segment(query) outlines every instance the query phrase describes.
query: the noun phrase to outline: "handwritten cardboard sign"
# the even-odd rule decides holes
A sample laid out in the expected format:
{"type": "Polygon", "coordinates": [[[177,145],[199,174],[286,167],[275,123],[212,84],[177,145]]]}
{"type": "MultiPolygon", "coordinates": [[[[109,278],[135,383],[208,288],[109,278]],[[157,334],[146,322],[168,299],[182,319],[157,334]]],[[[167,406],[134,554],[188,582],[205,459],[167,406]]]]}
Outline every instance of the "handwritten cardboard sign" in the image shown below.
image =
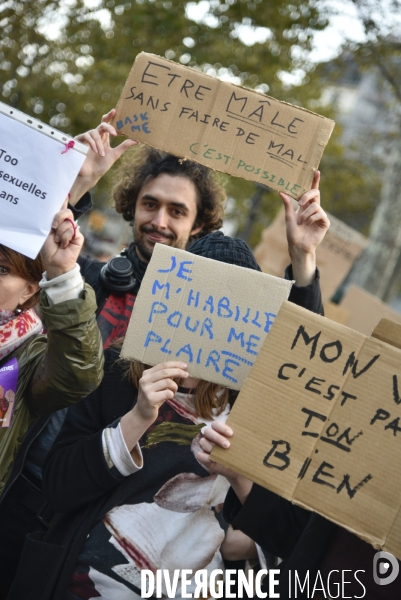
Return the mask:
{"type": "MultiPolygon", "coordinates": [[[[327,303],[349,271],[353,263],[367,245],[367,239],[357,231],[329,213],[330,227],[323,240],[317,249],[317,265],[321,274],[321,287],[323,302],[327,303]]],[[[262,239],[254,251],[255,257],[263,271],[272,275],[279,276],[290,262],[286,234],[285,213],[283,208],[278,214],[276,218],[269,227],[262,232],[262,239]]]]}
{"type": "Polygon", "coordinates": [[[195,70],[152,54],[140,53],[136,59],[127,80],[117,106],[117,113],[113,122],[119,132],[157,148],[181,157],[185,157],[222,172],[259,182],[279,191],[285,191],[298,199],[310,187],[314,172],[317,168],[334,126],[334,122],[309,111],[293,106],[252,90],[224,82],[195,70]]]}
{"type": "Polygon", "coordinates": [[[398,467],[401,457],[401,350],[386,342],[401,341],[401,326],[391,322],[379,327],[378,337],[367,337],[285,301],[240,393],[228,421],[234,432],[231,448],[227,451],[215,447],[212,455],[214,459],[300,506],[318,512],[351,531],[378,548],[384,548],[401,560],[401,473],[398,467]]]}
{"type": "Polygon", "coordinates": [[[54,215],[61,207],[85,159],[87,147],[76,141],[72,142],[74,147],[65,152],[67,143],[72,141],[70,137],[0,102],[0,202],[1,210],[0,233],[0,243],[31,258],[35,258],[49,233],[54,215]]]}
{"type": "Polygon", "coordinates": [[[383,317],[401,323],[401,314],[372,294],[357,286],[351,285],[347,290],[341,301],[339,308],[348,312],[348,317],[344,324],[353,329],[366,335],[370,335],[374,328],[383,317]]]}
{"type": "Polygon", "coordinates": [[[233,389],[239,389],[253,364],[264,339],[270,329],[282,302],[287,299],[292,283],[260,272],[201,257],[157,243],[136,300],[121,354],[125,358],[141,360],[145,364],[154,365],[169,360],[186,362],[191,376],[220,384],[233,389]]]}

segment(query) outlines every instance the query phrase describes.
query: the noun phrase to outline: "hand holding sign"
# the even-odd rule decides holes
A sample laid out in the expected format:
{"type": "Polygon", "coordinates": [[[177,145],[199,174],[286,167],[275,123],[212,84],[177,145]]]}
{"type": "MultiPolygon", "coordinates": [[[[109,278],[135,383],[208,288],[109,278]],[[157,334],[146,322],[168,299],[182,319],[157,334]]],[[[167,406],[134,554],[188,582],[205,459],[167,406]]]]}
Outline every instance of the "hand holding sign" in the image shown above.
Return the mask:
{"type": "Polygon", "coordinates": [[[96,128],[79,135],[74,138],[90,148],[77,178],[72,187],[71,192],[70,204],[74,206],[83,194],[93,187],[99,180],[112,166],[122,155],[128,149],[138,144],[136,141],[129,139],[114,147],[110,146],[110,136],[116,137],[117,133],[115,129],[110,123],[111,119],[115,116],[116,112],[114,108],[102,117],[102,121],[96,128]]]}
{"type": "Polygon", "coordinates": [[[139,416],[144,420],[148,420],[154,422],[157,418],[159,409],[167,399],[172,399],[177,391],[179,385],[173,379],[185,379],[188,375],[186,363],[178,362],[165,362],[145,370],[139,382],[138,398],[136,406],[139,416]]]}
{"type": "Polygon", "coordinates": [[[137,402],[133,408],[121,418],[121,429],[126,445],[129,450],[140,463],[142,459],[139,454],[135,451],[137,443],[142,436],[154,422],[157,418],[159,409],[166,400],[173,398],[178,386],[174,379],[182,379],[188,377],[187,367],[186,363],[178,362],[164,362],[145,370],[139,382],[137,402]]]}
{"type": "Polygon", "coordinates": [[[285,208],[286,231],[287,235],[289,253],[291,257],[293,268],[293,275],[298,286],[304,286],[309,284],[315,279],[316,261],[316,249],[323,239],[330,225],[329,219],[320,205],[320,194],[319,190],[320,172],[315,171],[311,189],[300,197],[298,208],[295,210],[292,203],[292,198],[287,194],[280,192],[285,208]]]}
{"type": "Polygon", "coordinates": [[[368,337],[288,302],[284,302],[233,407],[227,423],[234,433],[228,450],[221,450],[216,443],[211,455],[212,459],[238,472],[295,504],[318,513],[351,531],[366,541],[401,558],[401,500],[401,480],[397,466],[400,458],[401,386],[401,325],[386,320],[368,337]]]}
{"type": "Polygon", "coordinates": [[[202,429],[202,437],[199,443],[202,449],[197,455],[198,461],[210,472],[219,474],[226,477],[235,492],[241,503],[244,503],[252,488],[253,482],[232,470],[222,465],[211,460],[210,455],[215,445],[228,450],[230,443],[230,439],[233,434],[233,430],[224,423],[220,421],[214,421],[211,425],[202,429]]]}
{"type": "Polygon", "coordinates": [[[53,223],[53,227],[46,240],[41,250],[41,256],[46,270],[48,281],[73,269],[83,244],[84,239],[77,226],[73,226],[74,220],[73,213],[69,210],[64,208],[56,214],[53,223]]]}

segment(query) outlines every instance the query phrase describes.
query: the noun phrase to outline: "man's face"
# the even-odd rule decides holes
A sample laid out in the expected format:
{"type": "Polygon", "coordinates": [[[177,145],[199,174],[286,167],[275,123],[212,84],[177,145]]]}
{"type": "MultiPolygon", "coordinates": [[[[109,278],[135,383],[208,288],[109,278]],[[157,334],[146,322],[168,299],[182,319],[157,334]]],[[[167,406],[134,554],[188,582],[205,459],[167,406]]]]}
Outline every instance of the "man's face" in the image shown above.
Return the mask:
{"type": "Polygon", "coordinates": [[[168,174],[162,173],[142,187],[138,195],[135,209],[133,230],[137,254],[144,261],[149,261],[156,243],[162,243],[176,248],[185,249],[190,236],[196,234],[202,229],[202,225],[196,228],[194,226],[197,214],[197,189],[192,180],[184,176],[172,176],[168,174]]]}

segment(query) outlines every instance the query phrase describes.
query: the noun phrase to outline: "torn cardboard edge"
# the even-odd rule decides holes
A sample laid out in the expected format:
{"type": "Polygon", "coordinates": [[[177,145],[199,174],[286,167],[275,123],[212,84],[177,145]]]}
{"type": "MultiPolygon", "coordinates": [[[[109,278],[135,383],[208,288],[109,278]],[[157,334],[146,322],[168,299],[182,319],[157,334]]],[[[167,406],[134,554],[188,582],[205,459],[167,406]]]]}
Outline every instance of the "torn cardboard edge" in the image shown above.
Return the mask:
{"type": "Polygon", "coordinates": [[[390,345],[393,347],[401,349],[401,324],[387,318],[382,318],[378,324],[374,329],[371,335],[371,337],[381,340],[381,341],[390,345]]]}
{"type": "Polygon", "coordinates": [[[353,284],[349,286],[341,300],[339,307],[349,312],[349,318],[345,324],[352,329],[360,332],[365,335],[370,336],[373,330],[381,318],[386,318],[397,323],[401,323],[401,313],[388,304],[384,302],[376,296],[362,288],[353,284]]]}

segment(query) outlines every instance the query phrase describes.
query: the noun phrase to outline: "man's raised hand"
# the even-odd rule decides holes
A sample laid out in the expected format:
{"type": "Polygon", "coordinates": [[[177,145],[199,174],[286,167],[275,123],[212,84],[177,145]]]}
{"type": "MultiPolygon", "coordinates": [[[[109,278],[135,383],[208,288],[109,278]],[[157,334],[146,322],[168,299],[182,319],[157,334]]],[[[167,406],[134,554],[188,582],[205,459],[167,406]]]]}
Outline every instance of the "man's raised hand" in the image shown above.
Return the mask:
{"type": "Polygon", "coordinates": [[[93,187],[99,180],[124,153],[128,149],[138,144],[135,140],[127,139],[113,148],[110,144],[110,136],[114,137],[118,136],[117,132],[110,122],[117,112],[113,109],[103,116],[101,123],[95,128],[77,136],[75,139],[89,146],[88,153],[79,173],[70,191],[70,203],[73,207],[83,195],[93,187]]]}
{"type": "Polygon", "coordinates": [[[327,215],[320,205],[320,193],[319,189],[320,171],[315,171],[311,189],[303,194],[298,202],[298,207],[294,210],[292,198],[283,192],[279,193],[283,201],[285,212],[286,228],[289,253],[292,261],[294,278],[298,286],[304,286],[310,284],[315,279],[316,261],[316,249],[323,239],[330,225],[327,215]]]}

